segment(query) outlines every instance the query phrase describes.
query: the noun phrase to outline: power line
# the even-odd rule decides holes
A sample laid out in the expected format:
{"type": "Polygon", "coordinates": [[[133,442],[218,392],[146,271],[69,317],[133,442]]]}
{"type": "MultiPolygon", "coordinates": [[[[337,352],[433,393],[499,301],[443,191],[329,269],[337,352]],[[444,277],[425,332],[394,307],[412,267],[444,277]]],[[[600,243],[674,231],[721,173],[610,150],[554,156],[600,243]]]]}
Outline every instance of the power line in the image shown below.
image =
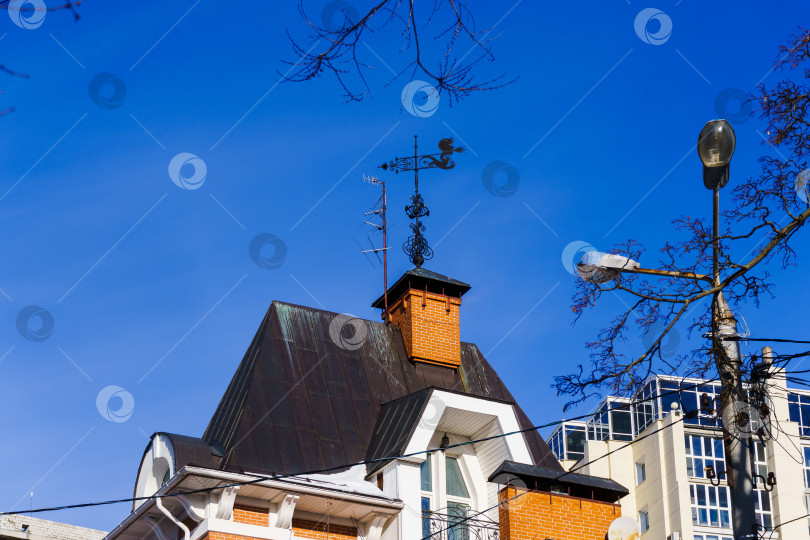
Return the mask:
{"type": "Polygon", "coordinates": [[[787,343],[804,344],[810,344],[810,341],[804,340],[798,340],[775,338],[756,338],[741,336],[726,336],[719,339],[726,341],[744,341],[767,342],[787,343]]]}
{"type": "MultiPolygon", "coordinates": [[[[130,502],[147,501],[152,499],[176,497],[194,494],[211,492],[232,487],[255,484],[270,480],[278,480],[348,469],[355,466],[366,465],[395,460],[478,443],[539,430],[577,420],[592,417],[596,413],[589,413],[582,415],[514,431],[450,445],[443,447],[412,452],[407,454],[383,457],[360,461],[355,463],[323,468],[290,474],[263,476],[241,472],[247,476],[256,476],[254,480],[235,482],[220,486],[204,488],[176,493],[154,494],[150,496],[133,497],[34,509],[29,510],[28,513],[36,513],[93,507],[130,502]]],[[[720,380],[714,378],[655,395],[645,399],[635,401],[636,404],[651,401],[667,395],[680,394],[683,390],[687,390],[720,380]]],[[[616,410],[626,410],[630,403],[624,404],[598,411],[598,413],[610,412],[616,410]]],[[[0,516],[18,514],[14,511],[0,512],[0,516]]]]}
{"type": "MultiPolygon", "coordinates": [[[[787,521],[774,526],[771,530],[769,538],[773,538],[773,533],[779,528],[790,523],[797,521],[801,519],[808,518],[810,517],[810,513],[804,515],[787,521]]],[[[764,538],[764,535],[762,535],[761,538],[764,538]]]]}
{"type": "MultiPolygon", "coordinates": [[[[631,446],[635,443],[656,434],[661,431],[685,420],[686,414],[682,418],[666,426],[663,426],[645,435],[634,440],[623,446],[610,451],[601,456],[572,469],[557,477],[551,480],[547,480],[542,486],[545,487],[559,480],[565,476],[581,469],[599,460],[619,451],[631,446]]],[[[450,527],[436,531],[424,537],[420,540],[427,540],[440,533],[487,512],[494,510],[502,505],[529,493],[529,489],[509,499],[500,502],[495,505],[488,508],[464,519],[453,523],[450,527]]]]}

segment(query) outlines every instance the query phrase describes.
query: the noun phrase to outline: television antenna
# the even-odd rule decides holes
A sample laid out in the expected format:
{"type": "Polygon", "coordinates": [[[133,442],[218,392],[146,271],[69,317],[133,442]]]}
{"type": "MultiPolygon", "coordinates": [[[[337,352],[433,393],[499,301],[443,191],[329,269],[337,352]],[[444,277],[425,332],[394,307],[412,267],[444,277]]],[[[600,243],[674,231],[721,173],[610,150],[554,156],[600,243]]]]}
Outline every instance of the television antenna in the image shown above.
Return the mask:
{"type": "Polygon", "coordinates": [[[369,218],[364,219],[364,223],[382,232],[383,238],[383,248],[375,248],[372,242],[372,249],[364,250],[360,249],[364,254],[369,252],[373,253],[379,257],[379,252],[383,252],[384,296],[384,307],[383,318],[386,324],[389,324],[388,299],[387,295],[388,287],[387,256],[387,251],[390,249],[387,244],[387,233],[388,229],[386,215],[387,202],[386,185],[384,180],[380,180],[376,177],[363,175],[363,180],[368,183],[382,187],[382,195],[377,204],[371,211],[363,213],[369,218]],[[370,216],[377,216],[380,222],[369,221],[372,217],[370,216]]]}

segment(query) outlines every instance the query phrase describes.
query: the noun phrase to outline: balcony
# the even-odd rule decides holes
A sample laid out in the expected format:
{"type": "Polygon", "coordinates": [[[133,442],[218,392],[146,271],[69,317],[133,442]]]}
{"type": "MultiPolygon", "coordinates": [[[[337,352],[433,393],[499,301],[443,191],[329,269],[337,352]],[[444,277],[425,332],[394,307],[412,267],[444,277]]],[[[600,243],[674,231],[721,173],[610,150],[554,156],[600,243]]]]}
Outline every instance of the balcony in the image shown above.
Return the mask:
{"type": "Polygon", "coordinates": [[[442,511],[435,511],[422,516],[422,536],[434,540],[499,540],[499,524],[483,516],[477,516],[484,519],[467,519],[463,516],[447,514],[442,511]]]}

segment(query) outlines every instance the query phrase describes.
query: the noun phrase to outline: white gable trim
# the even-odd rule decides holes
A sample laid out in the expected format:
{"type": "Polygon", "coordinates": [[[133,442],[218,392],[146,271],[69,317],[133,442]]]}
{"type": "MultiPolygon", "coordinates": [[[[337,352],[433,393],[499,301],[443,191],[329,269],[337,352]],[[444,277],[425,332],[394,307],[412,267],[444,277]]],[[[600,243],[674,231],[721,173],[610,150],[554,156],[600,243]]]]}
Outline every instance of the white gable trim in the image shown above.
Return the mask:
{"type": "MultiPolygon", "coordinates": [[[[481,438],[521,430],[513,405],[472,396],[443,391],[437,389],[432,391],[430,398],[406,449],[405,454],[421,452],[430,448],[430,441],[444,415],[449,409],[453,409],[475,413],[489,417],[496,417],[497,425],[494,433],[492,427],[479,433],[481,438]]],[[[500,440],[505,444],[509,454],[508,459],[520,463],[533,464],[530,452],[522,433],[517,433],[494,441],[500,440]]],[[[418,454],[404,459],[421,464],[425,459],[425,454],[418,454]]],[[[478,438],[473,435],[472,439],[478,438]]]]}

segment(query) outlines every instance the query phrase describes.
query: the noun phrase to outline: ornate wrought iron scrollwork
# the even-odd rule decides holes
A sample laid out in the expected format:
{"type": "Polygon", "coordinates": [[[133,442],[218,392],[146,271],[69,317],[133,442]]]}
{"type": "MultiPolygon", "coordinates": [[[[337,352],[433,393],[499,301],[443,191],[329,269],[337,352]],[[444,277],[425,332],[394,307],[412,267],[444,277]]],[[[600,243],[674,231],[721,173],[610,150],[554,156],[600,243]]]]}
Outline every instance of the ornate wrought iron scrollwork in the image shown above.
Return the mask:
{"type": "Polygon", "coordinates": [[[431,512],[430,516],[423,516],[423,536],[429,536],[433,540],[499,540],[499,523],[490,520],[466,519],[460,516],[449,515],[438,512],[431,512]]]}
{"type": "Polygon", "coordinates": [[[414,171],[414,179],[415,191],[411,199],[411,204],[405,207],[406,215],[415,222],[410,225],[413,235],[408,238],[403,245],[403,250],[416,267],[420,267],[425,261],[433,258],[433,252],[423,234],[425,227],[420,218],[429,216],[429,211],[418,189],[418,171],[422,169],[429,169],[434,168],[448,170],[456,166],[451,155],[463,152],[463,147],[454,148],[454,142],[452,138],[441,139],[438,144],[441,153],[418,156],[417,140],[415,135],[414,140],[414,155],[409,157],[397,158],[381,165],[381,169],[395,172],[414,171]]]}
{"type": "Polygon", "coordinates": [[[429,216],[429,211],[425,204],[422,195],[417,193],[411,197],[411,204],[405,207],[405,211],[409,218],[414,219],[429,216]]]}

